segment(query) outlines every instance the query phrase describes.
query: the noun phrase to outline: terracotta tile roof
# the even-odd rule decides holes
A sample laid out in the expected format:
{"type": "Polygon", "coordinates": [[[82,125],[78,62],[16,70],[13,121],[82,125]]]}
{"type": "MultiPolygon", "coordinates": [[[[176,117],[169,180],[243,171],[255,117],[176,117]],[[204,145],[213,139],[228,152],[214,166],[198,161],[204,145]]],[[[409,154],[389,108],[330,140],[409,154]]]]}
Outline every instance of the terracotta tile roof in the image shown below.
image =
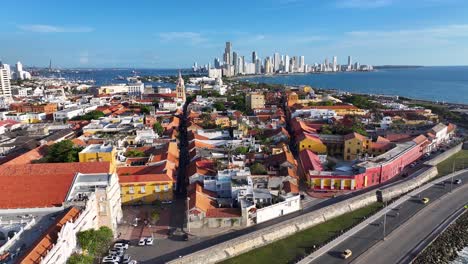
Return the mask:
{"type": "Polygon", "coordinates": [[[205,190],[199,182],[190,185],[189,188],[189,195],[190,199],[189,204],[190,209],[196,208],[203,211],[203,212],[207,212],[210,209],[215,209],[216,207],[216,193],[205,190]]]}
{"type": "Polygon", "coordinates": [[[241,217],[241,212],[240,208],[214,208],[212,209],[208,209],[206,212],[206,217],[209,218],[237,218],[241,217]]]}
{"type": "Polygon", "coordinates": [[[48,145],[42,145],[19,156],[3,164],[6,165],[13,165],[30,164],[33,162],[32,161],[40,159],[47,155],[48,145]]]}
{"type": "Polygon", "coordinates": [[[406,141],[412,138],[412,136],[408,134],[388,134],[385,136],[389,141],[393,142],[397,142],[406,141]]]}
{"type": "Polygon", "coordinates": [[[427,139],[424,135],[420,135],[413,139],[414,142],[419,145],[420,144],[425,143],[423,142],[427,141],[427,139]]]}
{"type": "Polygon", "coordinates": [[[456,125],[455,125],[451,123],[450,122],[447,126],[447,133],[450,133],[456,129],[456,125]]]}
{"type": "Polygon", "coordinates": [[[137,157],[135,158],[127,158],[125,162],[126,165],[131,166],[133,164],[138,163],[145,164],[147,163],[149,158],[147,157],[137,157]]]}
{"type": "Polygon", "coordinates": [[[47,254],[54,246],[57,242],[59,233],[64,225],[68,222],[74,222],[79,216],[81,212],[77,207],[71,207],[65,210],[67,211],[51,226],[47,230],[34,244],[18,261],[18,263],[25,264],[41,264],[41,258],[45,257],[47,254]]]}
{"type": "Polygon", "coordinates": [[[172,177],[171,177],[166,174],[140,174],[138,175],[119,175],[119,180],[120,184],[136,183],[149,182],[171,182],[173,181],[172,177]]]}
{"type": "Polygon", "coordinates": [[[85,147],[88,145],[81,139],[75,138],[71,140],[75,146],[78,146],[85,147]]]}
{"type": "Polygon", "coordinates": [[[304,170],[306,173],[310,170],[322,171],[323,167],[318,156],[312,151],[308,149],[304,149],[299,153],[299,157],[304,170]]]}
{"type": "Polygon", "coordinates": [[[87,162],[85,163],[50,163],[34,164],[12,165],[4,165],[0,166],[0,208],[6,209],[21,208],[36,208],[61,206],[71,185],[76,173],[109,173],[110,169],[110,162],[87,162]]]}
{"type": "Polygon", "coordinates": [[[117,169],[117,173],[119,176],[132,175],[136,175],[157,174],[163,174],[165,171],[165,167],[166,163],[161,165],[153,166],[138,166],[118,167],[117,169]]]}

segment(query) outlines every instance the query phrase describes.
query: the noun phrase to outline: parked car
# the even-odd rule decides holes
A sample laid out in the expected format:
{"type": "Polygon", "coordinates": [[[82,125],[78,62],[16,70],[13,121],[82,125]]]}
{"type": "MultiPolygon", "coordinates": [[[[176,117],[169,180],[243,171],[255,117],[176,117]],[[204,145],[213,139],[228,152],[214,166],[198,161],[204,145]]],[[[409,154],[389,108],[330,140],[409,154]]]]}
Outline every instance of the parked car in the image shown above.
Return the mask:
{"type": "Polygon", "coordinates": [[[131,260],[130,256],[126,254],[126,255],[123,256],[121,262],[121,263],[126,264],[128,264],[131,260]]]}
{"type": "Polygon", "coordinates": [[[124,254],[124,252],[122,251],[117,250],[113,249],[109,250],[109,255],[114,256],[122,257],[124,254]]]}
{"type": "Polygon", "coordinates": [[[155,240],[151,237],[147,237],[145,241],[145,244],[148,245],[153,245],[154,241],[155,240]]]}
{"type": "Polygon", "coordinates": [[[185,232],[185,235],[184,233],[182,237],[184,241],[188,241],[189,239],[188,233],[187,235],[185,232]]]}
{"type": "Polygon", "coordinates": [[[138,243],[139,246],[143,246],[146,245],[146,239],[144,238],[140,238],[139,242],[138,243]]]}
{"type": "Polygon", "coordinates": [[[128,249],[129,245],[129,244],[120,243],[119,241],[119,243],[115,243],[114,246],[114,248],[117,248],[128,249]]]}
{"type": "Polygon", "coordinates": [[[131,264],[136,264],[139,263],[135,260],[132,260],[128,263],[131,264]]]}
{"type": "Polygon", "coordinates": [[[349,249],[347,249],[341,253],[341,256],[343,259],[347,259],[348,258],[352,255],[352,251],[349,249]]]}
{"type": "Polygon", "coordinates": [[[119,262],[115,261],[104,261],[100,263],[104,264],[119,264],[119,262]]]}
{"type": "Polygon", "coordinates": [[[462,183],[462,180],[460,179],[456,179],[454,182],[454,184],[458,184],[457,185],[462,183]]]}
{"type": "Polygon", "coordinates": [[[118,262],[120,261],[120,257],[118,256],[107,256],[105,257],[104,257],[102,261],[104,262],[109,261],[118,262]]]}
{"type": "Polygon", "coordinates": [[[171,204],[174,202],[171,200],[166,200],[161,202],[163,204],[171,204]]]}
{"type": "Polygon", "coordinates": [[[429,198],[425,197],[426,198],[422,198],[421,202],[424,204],[426,204],[431,200],[429,198]]]}

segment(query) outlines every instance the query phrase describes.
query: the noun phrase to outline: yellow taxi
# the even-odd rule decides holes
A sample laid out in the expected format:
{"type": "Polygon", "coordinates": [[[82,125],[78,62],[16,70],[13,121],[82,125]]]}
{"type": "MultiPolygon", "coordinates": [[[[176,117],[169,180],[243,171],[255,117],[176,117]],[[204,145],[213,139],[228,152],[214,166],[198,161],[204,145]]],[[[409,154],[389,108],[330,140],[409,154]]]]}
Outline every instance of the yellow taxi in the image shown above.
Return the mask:
{"type": "Polygon", "coordinates": [[[421,202],[424,204],[426,204],[431,200],[429,198],[425,197],[426,198],[422,198],[421,202]]]}

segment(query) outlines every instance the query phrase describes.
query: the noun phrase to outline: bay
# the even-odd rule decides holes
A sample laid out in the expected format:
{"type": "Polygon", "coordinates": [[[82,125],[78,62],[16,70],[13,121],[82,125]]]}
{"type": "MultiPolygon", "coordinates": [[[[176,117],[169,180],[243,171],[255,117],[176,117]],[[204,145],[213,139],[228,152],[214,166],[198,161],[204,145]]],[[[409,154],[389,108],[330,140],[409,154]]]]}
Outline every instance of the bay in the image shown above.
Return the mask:
{"type": "Polygon", "coordinates": [[[309,85],[316,88],[335,89],[351,92],[371,94],[377,94],[396,95],[420,99],[443,102],[447,102],[468,104],[468,66],[454,66],[452,67],[431,67],[388,69],[382,69],[371,72],[346,72],[314,74],[302,74],[242,77],[243,80],[248,80],[252,82],[261,82],[273,84],[298,85],[309,85]]]}

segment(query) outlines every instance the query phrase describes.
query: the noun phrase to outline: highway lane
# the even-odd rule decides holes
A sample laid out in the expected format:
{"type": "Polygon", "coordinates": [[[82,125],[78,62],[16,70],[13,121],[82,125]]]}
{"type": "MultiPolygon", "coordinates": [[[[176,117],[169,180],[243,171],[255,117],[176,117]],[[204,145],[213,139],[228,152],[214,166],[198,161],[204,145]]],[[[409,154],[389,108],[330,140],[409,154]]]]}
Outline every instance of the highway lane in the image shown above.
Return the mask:
{"type": "MultiPolygon", "coordinates": [[[[384,234],[384,217],[382,217],[354,235],[348,238],[331,250],[313,261],[312,263],[350,263],[356,259],[370,248],[383,240],[384,234]],[[345,249],[350,249],[353,253],[351,258],[344,260],[339,256],[345,249]]],[[[416,197],[413,197],[404,202],[387,214],[385,221],[385,232],[387,235],[406,223],[412,221],[411,217],[417,215],[415,219],[420,219],[418,212],[432,214],[436,212],[431,210],[431,205],[437,203],[437,199],[450,192],[451,187],[451,183],[439,183],[429,188],[416,197]],[[420,199],[424,197],[430,198],[429,204],[423,204],[420,199]],[[421,210],[427,207],[427,210],[421,210]]],[[[391,238],[396,239],[395,249],[388,253],[384,250],[375,250],[375,254],[365,260],[372,260],[369,262],[358,262],[360,263],[394,263],[407,253],[401,253],[396,260],[391,258],[392,255],[397,255],[399,250],[404,251],[405,247],[402,238],[392,234],[385,241],[391,238]],[[386,259],[391,259],[387,262],[386,259]],[[401,247],[396,245],[402,245],[401,247]]],[[[465,173],[454,178],[457,179],[462,179],[463,183],[460,185],[453,185],[453,192],[462,196],[462,199],[468,200],[468,192],[466,192],[468,179],[468,173],[465,173]],[[463,190],[458,191],[456,190],[463,187],[463,190]]],[[[410,234],[416,236],[414,244],[407,249],[408,252],[434,228],[431,229],[424,235],[425,226],[416,224],[415,227],[422,227],[424,230],[416,229],[419,231],[410,234]]],[[[439,214],[428,217],[428,222],[436,226],[444,220],[449,214],[444,209],[444,213],[439,214]]],[[[459,208],[453,209],[452,212],[459,208]]]]}
{"type": "Polygon", "coordinates": [[[164,263],[177,258],[209,247],[261,229],[293,218],[301,215],[350,198],[370,191],[374,191],[380,188],[390,186],[419,175],[421,173],[428,168],[421,165],[423,167],[413,168],[413,174],[406,178],[398,177],[379,185],[373,186],[360,190],[325,200],[319,203],[303,209],[303,210],[279,217],[266,222],[245,228],[241,230],[225,233],[219,236],[206,238],[192,238],[189,242],[175,241],[169,241],[161,240],[157,241],[159,247],[154,247],[150,249],[136,250],[136,259],[141,263],[164,263]]]}

